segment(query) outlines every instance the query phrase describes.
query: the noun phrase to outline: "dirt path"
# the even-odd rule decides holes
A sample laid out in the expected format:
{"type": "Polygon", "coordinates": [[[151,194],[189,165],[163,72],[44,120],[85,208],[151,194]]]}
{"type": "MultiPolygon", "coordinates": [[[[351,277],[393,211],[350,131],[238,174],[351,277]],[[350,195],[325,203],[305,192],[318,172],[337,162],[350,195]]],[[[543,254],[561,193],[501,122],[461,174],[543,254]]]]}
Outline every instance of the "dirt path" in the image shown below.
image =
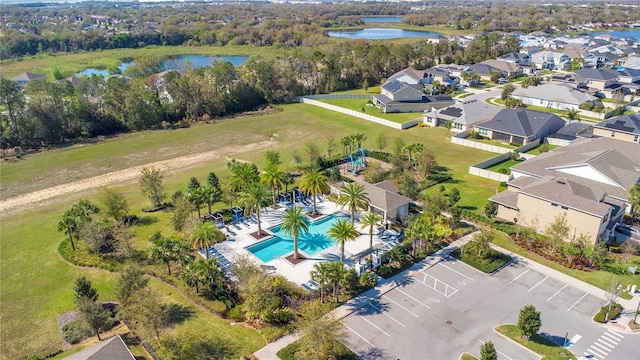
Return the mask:
{"type": "Polygon", "coordinates": [[[251,144],[241,146],[229,146],[206,152],[183,156],[172,159],[164,160],[137,166],[100,175],[55,186],[10,198],[0,201],[0,213],[7,215],[16,213],[42,205],[46,204],[53,199],[62,195],[76,194],[108,185],[136,180],[139,176],[142,169],[146,167],[156,168],[166,172],[174,171],[199,165],[204,162],[222,158],[229,158],[236,154],[268,148],[274,143],[270,140],[251,144]]]}

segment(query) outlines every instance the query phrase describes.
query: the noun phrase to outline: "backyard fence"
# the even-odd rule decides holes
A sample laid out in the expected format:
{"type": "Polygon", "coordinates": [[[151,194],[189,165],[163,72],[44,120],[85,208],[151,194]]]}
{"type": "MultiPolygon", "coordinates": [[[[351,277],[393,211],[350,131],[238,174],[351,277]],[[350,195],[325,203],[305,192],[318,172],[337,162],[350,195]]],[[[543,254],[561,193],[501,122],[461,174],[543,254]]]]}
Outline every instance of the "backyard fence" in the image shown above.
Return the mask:
{"type": "Polygon", "coordinates": [[[315,95],[311,96],[298,97],[298,100],[303,103],[320,107],[362,119],[368,121],[376,123],[396,129],[403,130],[417,125],[422,120],[421,118],[409,121],[401,124],[388,120],[341,107],[325,103],[315,100],[316,99],[366,99],[371,98],[371,96],[363,95],[315,95]]]}
{"type": "MultiPolygon", "coordinates": [[[[470,166],[468,170],[470,174],[502,182],[506,182],[510,180],[511,176],[510,175],[488,170],[486,169],[492,166],[508,160],[511,158],[511,153],[513,150],[502,148],[509,151],[470,166]]],[[[541,144],[541,138],[531,142],[514,150],[519,153],[519,157],[527,160],[536,156],[525,152],[535,148],[541,144]]]]}

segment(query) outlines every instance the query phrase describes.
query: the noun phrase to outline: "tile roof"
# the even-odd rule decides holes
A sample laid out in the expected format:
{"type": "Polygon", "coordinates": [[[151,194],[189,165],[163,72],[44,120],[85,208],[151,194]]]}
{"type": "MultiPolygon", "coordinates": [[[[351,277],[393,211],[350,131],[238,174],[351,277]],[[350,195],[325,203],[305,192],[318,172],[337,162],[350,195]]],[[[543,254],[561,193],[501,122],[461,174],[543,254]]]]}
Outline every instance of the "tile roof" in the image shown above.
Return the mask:
{"type": "Polygon", "coordinates": [[[494,118],[487,122],[479,125],[479,127],[508,134],[527,138],[537,134],[545,126],[549,124],[558,130],[564,126],[565,122],[556,115],[548,113],[523,109],[517,109],[505,108],[498,113],[494,118]]]}
{"type": "Polygon", "coordinates": [[[608,130],[612,130],[624,132],[634,134],[640,134],[640,117],[637,115],[630,114],[628,115],[622,115],[617,117],[613,117],[603,121],[593,126],[595,127],[608,130]]]}

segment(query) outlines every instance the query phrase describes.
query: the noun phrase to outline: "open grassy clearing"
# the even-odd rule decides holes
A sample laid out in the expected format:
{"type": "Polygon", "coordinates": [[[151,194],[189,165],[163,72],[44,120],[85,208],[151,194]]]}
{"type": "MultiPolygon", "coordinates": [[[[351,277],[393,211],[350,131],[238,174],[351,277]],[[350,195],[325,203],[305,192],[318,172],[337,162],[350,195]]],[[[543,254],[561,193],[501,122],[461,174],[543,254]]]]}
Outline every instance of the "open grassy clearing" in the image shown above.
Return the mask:
{"type": "Polygon", "coordinates": [[[324,99],[319,101],[353,110],[360,112],[364,109],[364,113],[401,124],[415,119],[422,118],[422,113],[383,113],[376,107],[371,105],[367,106],[368,99],[324,99]]]}
{"type": "MultiPolygon", "coordinates": [[[[2,164],[2,187],[18,189],[21,184],[28,186],[51,174],[59,182],[64,180],[65,169],[71,169],[75,179],[151,161],[206,150],[214,150],[222,146],[264,141],[272,134],[278,134],[277,139],[268,143],[269,147],[252,149],[248,147],[237,153],[229,153],[191,167],[166,174],[165,182],[168,193],[185,188],[191,175],[205,181],[207,172],[214,171],[221,178],[228,174],[225,166],[227,156],[254,161],[262,167],[264,154],[267,149],[279,151],[285,166],[295,168],[291,155],[295,150],[302,155],[306,164],[305,145],[314,141],[324,153],[328,136],[338,137],[359,132],[367,133],[366,148],[375,148],[375,140],[379,134],[385,134],[391,144],[396,137],[402,137],[407,143],[420,142],[434,151],[440,164],[448,169],[456,180],[454,184],[445,184],[448,189],[455,185],[463,194],[461,205],[472,207],[484,206],[487,197],[494,193],[495,182],[466,174],[469,165],[491,156],[490,153],[453,145],[446,138],[446,131],[442,128],[415,128],[405,131],[395,130],[309,105],[295,104],[282,107],[284,111],[275,114],[241,118],[185,129],[139,133],[107,140],[91,145],[74,146],[30,155],[19,162],[2,164]],[[5,184],[5,168],[13,171],[9,183],[5,184]]],[[[58,343],[61,338],[56,325],[56,316],[74,308],[72,283],[76,276],[83,273],[88,274],[101,293],[101,299],[112,299],[116,276],[105,272],[70,267],[56,256],[55,251],[64,235],[56,231],[57,223],[63,211],[80,197],[96,201],[95,191],[87,191],[80,194],[75,194],[51,203],[39,204],[34,209],[13,215],[2,214],[0,220],[2,239],[0,246],[1,306],[0,353],[2,358],[14,358],[33,353],[52,343],[58,343]]],[[[149,205],[148,200],[143,198],[135,181],[116,185],[130,201],[131,212],[148,220],[145,224],[135,226],[134,246],[141,249],[149,246],[148,237],[159,229],[170,235],[167,213],[142,214],[141,209],[149,205]]],[[[197,321],[184,323],[185,328],[219,320],[211,315],[203,314],[197,321]]]]}

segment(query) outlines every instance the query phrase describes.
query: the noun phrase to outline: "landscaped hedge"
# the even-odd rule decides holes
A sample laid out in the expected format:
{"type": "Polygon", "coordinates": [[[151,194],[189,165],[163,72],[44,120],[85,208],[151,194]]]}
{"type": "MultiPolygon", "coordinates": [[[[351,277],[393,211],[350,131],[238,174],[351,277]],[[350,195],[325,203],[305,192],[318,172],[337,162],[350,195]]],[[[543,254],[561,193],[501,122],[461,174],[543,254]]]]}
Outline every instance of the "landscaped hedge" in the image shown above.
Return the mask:
{"type": "Polygon", "coordinates": [[[478,257],[475,251],[468,250],[461,253],[461,249],[456,249],[451,254],[452,256],[477,269],[488,274],[490,274],[496,271],[511,261],[511,257],[498,251],[489,248],[487,251],[486,257],[482,258],[478,257]]]}
{"type": "Polygon", "coordinates": [[[619,303],[615,303],[611,306],[611,310],[609,312],[609,306],[608,304],[602,307],[598,313],[594,317],[594,321],[601,323],[604,323],[611,320],[615,318],[622,312],[622,307],[619,303]],[[608,317],[607,315],[608,312],[608,317]]]}
{"type": "MultiPolygon", "coordinates": [[[[337,350],[333,357],[329,357],[327,358],[338,360],[355,360],[359,359],[358,355],[354,353],[343,344],[339,342],[336,343],[337,350]]],[[[296,360],[299,358],[296,354],[300,348],[298,343],[294,342],[285,347],[279,351],[275,354],[282,360],[296,360]]]]}

